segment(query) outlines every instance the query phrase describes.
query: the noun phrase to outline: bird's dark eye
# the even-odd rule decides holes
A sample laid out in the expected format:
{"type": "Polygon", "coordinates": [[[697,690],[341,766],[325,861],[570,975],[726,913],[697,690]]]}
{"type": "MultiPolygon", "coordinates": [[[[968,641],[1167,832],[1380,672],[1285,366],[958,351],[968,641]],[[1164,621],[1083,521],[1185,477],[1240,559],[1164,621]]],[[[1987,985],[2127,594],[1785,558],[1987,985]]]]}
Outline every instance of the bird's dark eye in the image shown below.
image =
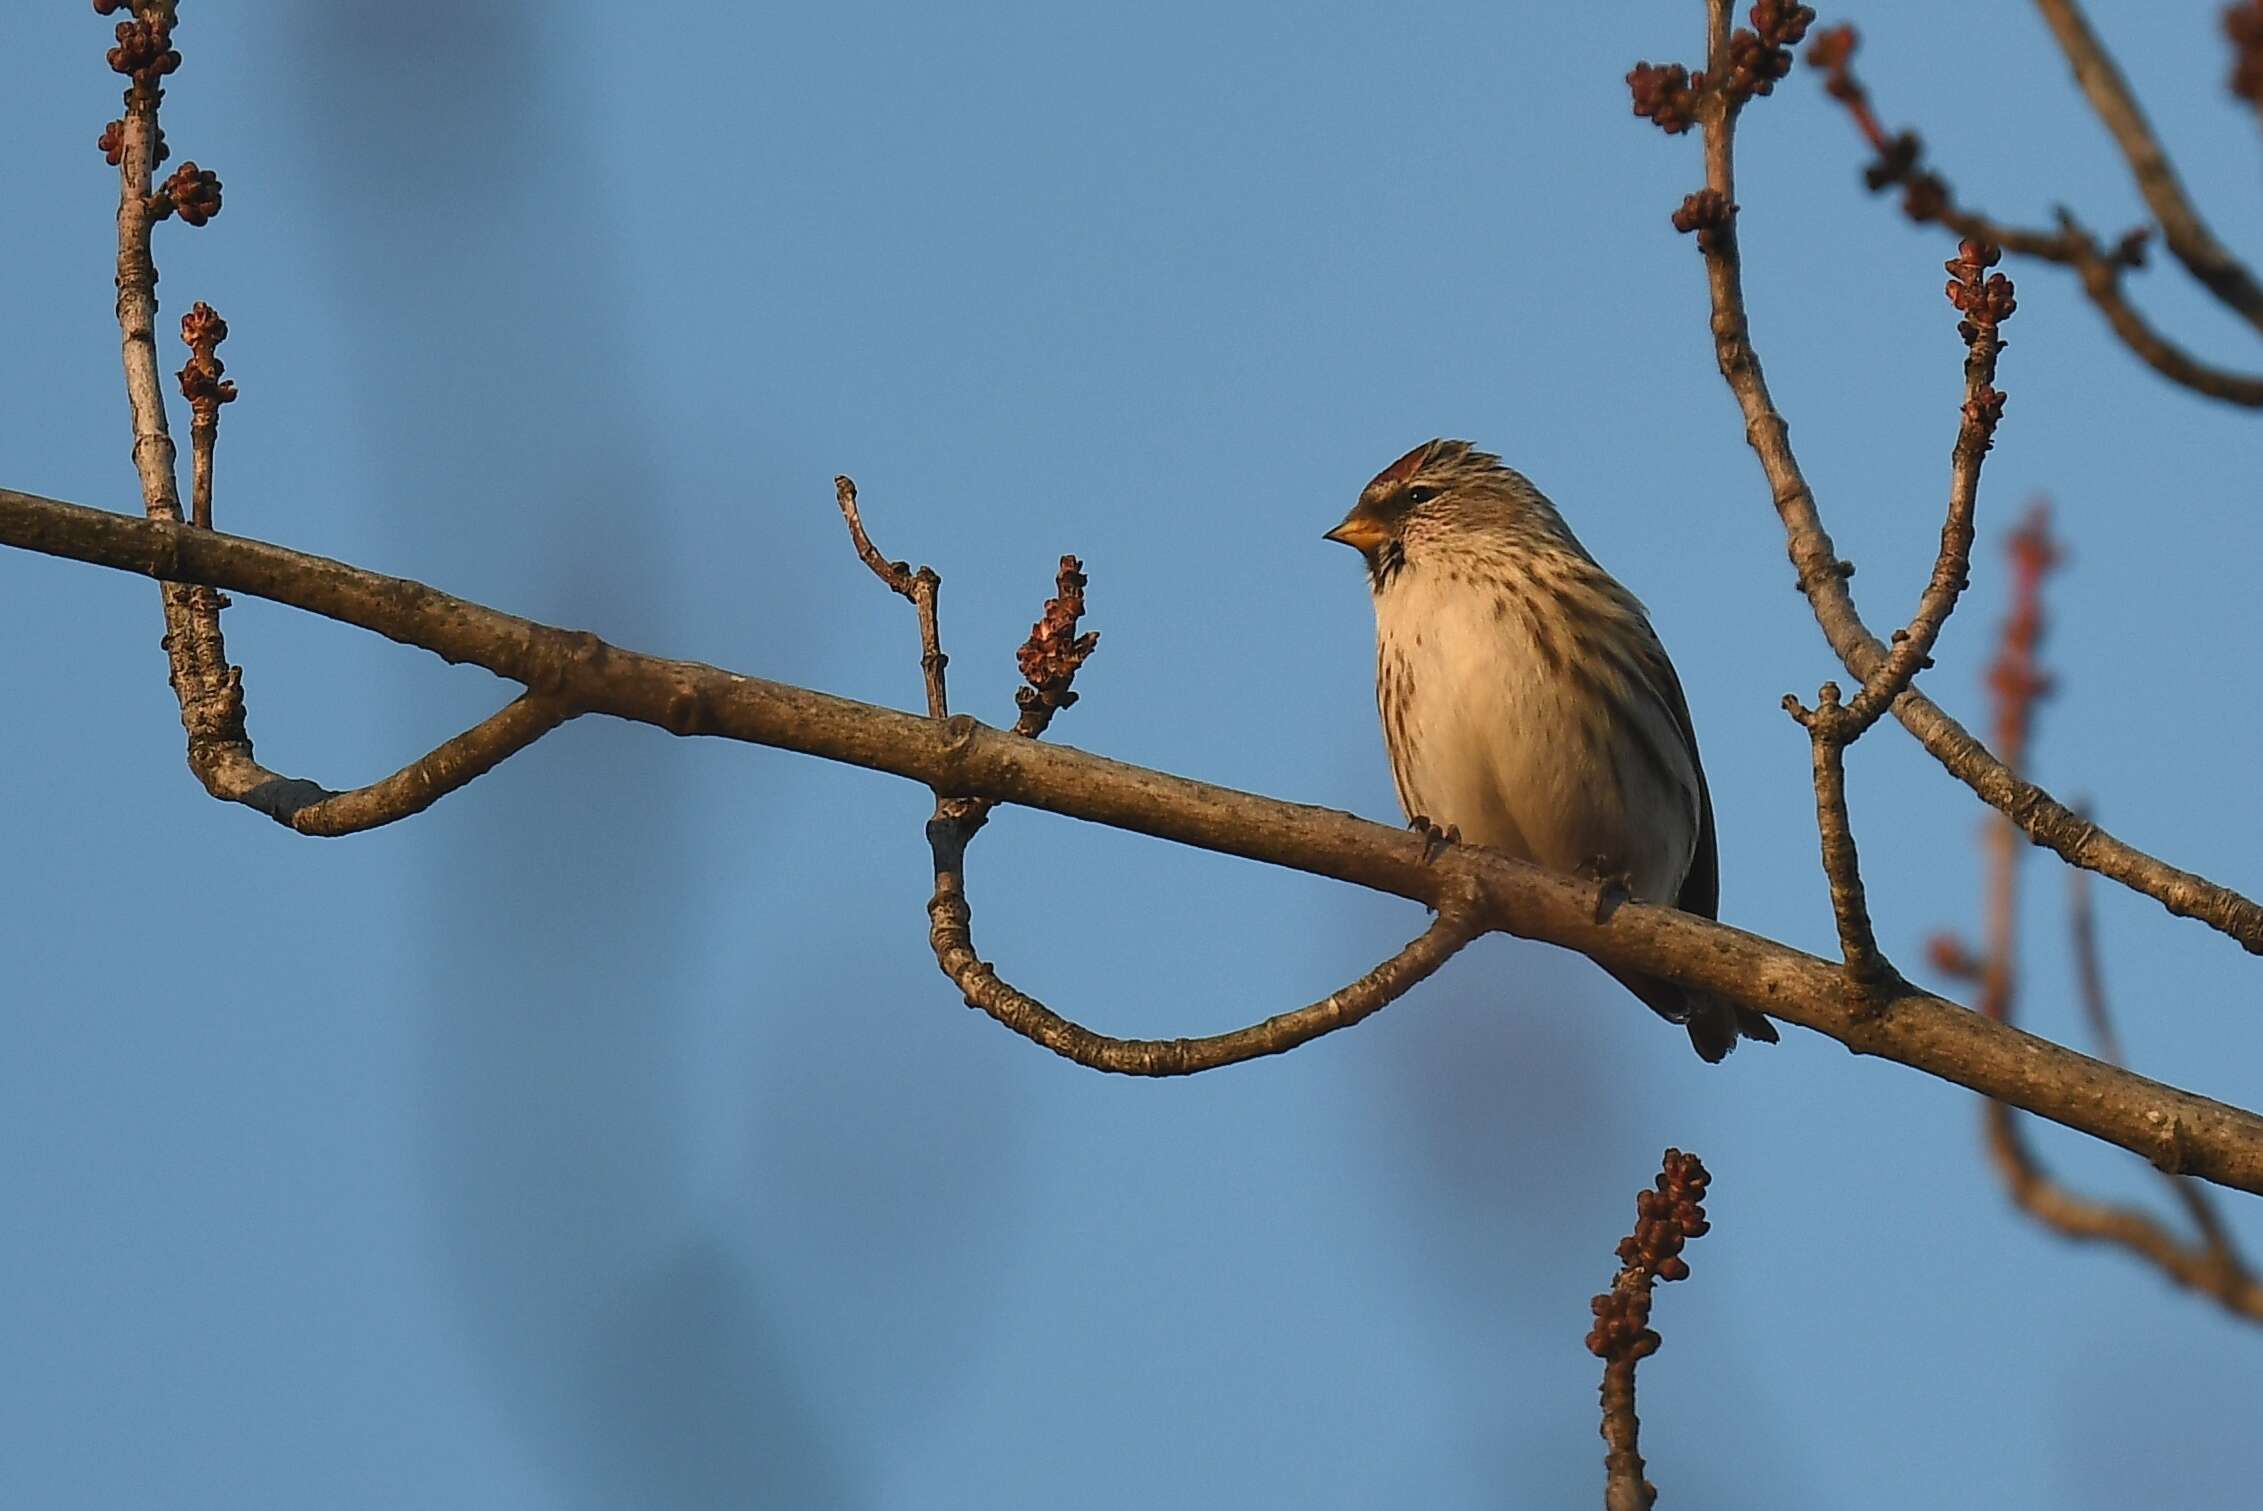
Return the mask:
{"type": "Polygon", "coordinates": [[[1406,497],[1411,505],[1419,506],[1434,500],[1438,495],[1438,490],[1428,486],[1418,486],[1408,489],[1406,497]]]}

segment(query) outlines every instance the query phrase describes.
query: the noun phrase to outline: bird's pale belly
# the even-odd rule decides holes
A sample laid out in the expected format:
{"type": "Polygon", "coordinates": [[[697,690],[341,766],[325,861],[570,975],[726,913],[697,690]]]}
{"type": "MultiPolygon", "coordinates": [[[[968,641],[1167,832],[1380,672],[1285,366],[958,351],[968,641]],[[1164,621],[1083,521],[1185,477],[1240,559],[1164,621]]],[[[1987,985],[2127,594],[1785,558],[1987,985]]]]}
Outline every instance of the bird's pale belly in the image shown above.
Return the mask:
{"type": "Polygon", "coordinates": [[[1482,614],[1483,624],[1464,624],[1449,608],[1403,633],[1387,621],[1379,638],[1378,697],[1402,804],[1409,815],[1458,829],[1462,837],[1561,872],[1622,878],[1637,899],[1671,903],[1688,872],[1695,840],[1694,814],[1686,820],[1684,801],[1612,708],[1578,672],[1551,667],[1515,624],[1482,614]]]}

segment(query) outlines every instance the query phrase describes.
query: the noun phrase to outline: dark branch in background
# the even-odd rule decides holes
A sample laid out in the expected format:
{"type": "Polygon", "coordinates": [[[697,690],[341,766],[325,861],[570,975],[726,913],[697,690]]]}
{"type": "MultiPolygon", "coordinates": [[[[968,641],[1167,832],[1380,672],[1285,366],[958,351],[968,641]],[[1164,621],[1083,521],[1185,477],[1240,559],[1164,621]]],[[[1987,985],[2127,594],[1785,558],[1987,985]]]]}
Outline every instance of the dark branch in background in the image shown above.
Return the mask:
{"type": "Polygon", "coordinates": [[[2263,0],[2239,0],[2223,11],[2223,29],[2234,50],[2233,67],[2228,82],[2231,93],[2263,111],[2263,0]]]}
{"type": "MultiPolygon", "coordinates": [[[[1745,418],[1747,438],[1761,464],[1786,533],[1787,553],[1827,640],[1850,672],[1867,682],[1888,660],[1889,650],[1864,624],[1846,582],[1853,568],[1840,558],[1821,520],[1816,499],[1788,442],[1788,424],[1774,404],[1750,336],[1735,226],[1725,209],[1737,204],[1733,140],[1740,102],[1723,94],[1695,104],[1702,119],[1708,200],[1720,209],[1723,225],[1701,241],[1712,307],[1711,326],[1719,367],[1745,418]]],[[[2013,820],[2029,838],[2068,859],[2154,898],[2175,915],[2197,918],[2263,954],[2263,906],[2229,888],[2177,868],[2126,844],[2022,778],[1920,691],[1911,687],[1893,700],[1890,710],[1935,758],[1986,803],[2013,820]]],[[[1728,0],[1707,0],[1710,58],[1725,59],[1733,51],[1728,0]]]]}
{"type": "Polygon", "coordinates": [[[1606,1443],[1606,1511],[1647,1511],[1657,1498],[1639,1451],[1635,1392],[1637,1363],[1657,1351],[1662,1339],[1648,1326],[1655,1284],[1685,1279],[1691,1271],[1680,1253],[1687,1242],[1710,1231],[1702,1204],[1711,1177],[1697,1156],[1668,1148],[1653,1188],[1637,1194],[1637,1225],[1616,1249],[1622,1265],[1610,1290],[1592,1298],[1594,1324],[1585,1341],[1589,1351],[1606,1362],[1601,1389],[1602,1435],[1606,1443]]]}
{"type": "MultiPolygon", "coordinates": [[[[228,601],[211,587],[168,584],[162,590],[170,681],[181,707],[190,768],[213,796],[249,806],[304,834],[335,837],[409,817],[492,768],[573,716],[574,708],[530,693],[380,782],[343,793],[274,772],[254,759],[240,669],[229,664],[219,618],[228,601]]],[[[180,67],[181,55],[173,48],[174,0],[138,0],[131,20],[119,23],[109,66],[128,77],[124,116],[106,126],[98,144],[121,175],[117,277],[123,360],[145,511],[153,521],[181,521],[174,447],[159,382],[155,334],[157,273],[152,248],[152,226],[176,214],[191,226],[205,226],[221,209],[221,184],[216,174],[185,161],[159,190],[150,188],[155,164],[167,155],[157,117],[163,93],[157,81],[180,67]]],[[[192,524],[209,531],[213,518],[213,474],[221,405],[237,398],[217,352],[228,326],[211,307],[199,301],[182,322],[182,336],[192,353],[178,380],[192,410],[192,524]]],[[[127,8],[123,0],[96,0],[103,15],[127,8]]]]}
{"type": "MultiPolygon", "coordinates": [[[[1010,1029],[1079,1064],[1111,1072],[1149,1076],[1189,1074],[1280,1052],[1359,1021],[1400,997],[1483,931],[1474,890],[1442,894],[1437,921],[1405,949],[1340,991],[1316,1003],[1238,1030],[1202,1038],[1155,1040],[1113,1038],[1076,1024],[1000,978],[974,947],[965,874],[967,848],[997,801],[940,791],[926,829],[936,880],[929,905],[930,943],[940,968],[968,1002],[1010,1029]]],[[[1087,581],[1076,556],[1061,557],[1053,599],[1049,599],[1016,658],[1027,685],[1017,691],[1014,736],[1034,741],[1044,733],[1056,712],[1075,703],[1074,678],[1097,645],[1097,633],[1079,633],[1087,581]]],[[[930,719],[948,719],[936,608],[940,579],[932,569],[887,561],[871,543],[862,523],[853,480],[836,478],[837,499],[859,556],[884,583],[913,602],[918,613],[930,719]]]]}
{"type": "MultiPolygon", "coordinates": [[[[2196,1226],[2198,1242],[2184,1239],[2141,1210],[2083,1196],[2056,1180],[2043,1166],[2016,1111],[1992,1100],[1984,1108],[1984,1129],[1989,1154],[2016,1204],[2039,1222],[2068,1238],[2116,1244],[2147,1260],[2177,1283],[2212,1297],[2234,1315],[2263,1322],[2263,1285],[2247,1268],[2205,1189],[2174,1173],[2162,1174],[2196,1226]]],[[[2044,506],[2037,505],[2010,539],[2014,603],[1988,674],[1997,750],[2013,763],[2026,761],[2037,706],[2051,688],[2037,655],[2044,630],[2042,585],[2060,559],[2044,506]]],[[[1979,984],[1978,1010],[1993,1020],[2010,1022],[2016,1001],[2018,873],[2023,849],[2013,828],[2000,818],[1991,818],[1984,835],[1985,883],[1982,948],[1977,952],[1952,935],[1935,936],[1929,954],[1939,970],[1979,984]]],[[[2122,1058],[2105,996],[2093,920],[2083,873],[2075,870],[2070,906],[2071,933],[2084,1009],[2105,1058],[2119,1065],[2122,1058]]]]}
{"type": "MultiPolygon", "coordinates": [[[[1926,165],[1923,141],[1916,132],[1887,133],[1851,67],[1858,40],[1854,27],[1843,25],[1820,32],[1807,51],[1808,62],[1825,71],[1825,90],[1845,108],[1876,156],[1863,173],[1872,192],[1900,186],[1903,212],[1915,223],[1939,223],[1964,239],[1996,244],[2008,252],[2074,268],[2085,293],[2130,351],[2166,378],[2206,396],[2249,407],[2263,406],[2263,378],[2205,364],[2152,327],[2130,302],[2122,283],[2125,271],[2142,266],[2151,227],[2134,228],[2108,248],[2067,209],[2056,211],[2056,231],[2013,225],[1959,203],[1946,178],[1926,165]]],[[[2070,45],[2060,17],[2079,34],[2094,64],[2076,59],[2078,78],[2121,144],[2170,247],[2189,272],[2244,318],[2257,323],[2263,301],[2250,274],[2213,237],[2196,213],[2123,82],[2071,5],[2039,0],[2064,44],[2070,45]]]]}
{"type": "Polygon", "coordinates": [[[214,531],[94,510],[0,488],[0,543],[145,575],[254,594],[494,672],[568,706],[686,734],[724,737],[892,773],[947,793],[1013,803],[1359,885],[1444,908],[1474,893],[1480,925],[1571,948],[1616,969],[1672,980],[1952,1081],[2206,1179],[2263,1194],[2263,1117],[2120,1070],[1908,986],[1859,1007],[1848,1002],[1841,967],[1789,947],[1670,909],[1625,902],[1599,921],[1597,884],[1557,875],[1473,845],[1436,849],[1423,835],[1328,810],[1235,791],[988,729],[961,714],[940,722],[685,661],[638,654],[585,633],[538,624],[409,581],[214,531]]]}

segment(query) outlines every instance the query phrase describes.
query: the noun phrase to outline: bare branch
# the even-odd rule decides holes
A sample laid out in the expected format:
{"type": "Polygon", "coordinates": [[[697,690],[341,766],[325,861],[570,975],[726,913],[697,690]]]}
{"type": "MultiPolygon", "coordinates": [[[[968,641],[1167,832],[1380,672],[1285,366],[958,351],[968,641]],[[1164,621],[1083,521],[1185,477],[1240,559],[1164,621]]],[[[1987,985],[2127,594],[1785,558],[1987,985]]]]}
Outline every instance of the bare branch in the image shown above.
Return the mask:
{"type": "MultiPolygon", "coordinates": [[[[1998,1101],[1984,1108],[1986,1149],[2015,1204],[2046,1227],[2071,1239],[2106,1242],[2129,1250],[2187,1288],[2209,1296],[2235,1315],[2263,1323],[2263,1284],[2249,1271],[2205,1192],[2171,1169],[2161,1171],[2202,1235],[2198,1245],[2179,1237],[2145,1211],[2081,1195],[2052,1176],[2036,1154],[2016,1111],[1998,1101]]],[[[2037,654],[2044,630],[2041,585],[2060,557],[2040,505],[2012,536],[2013,603],[1988,680],[1995,707],[1997,748],[2014,761],[2025,761],[2037,705],[2050,688],[2037,654]]],[[[1981,1014],[2008,1023],[2015,1012],[2017,967],[2017,890],[2022,848],[2011,825],[1997,817],[1986,830],[1983,947],[1978,958],[1951,938],[1935,941],[1934,963],[1951,973],[1979,980],[1981,1014]]],[[[2078,882],[2073,902],[2074,940],[2086,1011],[2110,1061],[2121,1062],[2107,1011],[2087,895],[2078,882]]]]}
{"type": "MultiPolygon", "coordinates": [[[[476,778],[571,717],[573,708],[552,697],[525,696],[378,783],[341,793],[269,770],[253,757],[240,669],[229,664],[219,618],[227,600],[210,586],[167,584],[162,589],[170,683],[180,704],[191,770],[214,797],[247,805],[307,835],[333,836],[374,828],[423,811],[440,797],[476,778]]],[[[118,25],[110,66],[129,77],[124,116],[107,127],[99,145],[120,171],[117,277],[123,364],[145,512],[152,521],[181,521],[175,451],[158,376],[155,333],[157,272],[152,249],[152,226],[174,214],[193,227],[206,225],[220,208],[220,180],[191,161],[180,166],[159,192],[150,189],[154,167],[166,154],[158,119],[162,78],[178,68],[181,55],[172,49],[173,0],[145,0],[134,19],[118,25]]],[[[201,301],[183,318],[182,336],[192,355],[177,377],[192,410],[192,523],[208,531],[213,522],[213,476],[220,407],[237,397],[217,350],[228,334],[226,321],[201,301]]]]}
{"type": "Polygon", "coordinates": [[[1953,450],[1949,505],[1934,568],[1909,627],[1896,633],[1887,659],[1864,683],[1848,707],[1851,740],[1867,730],[1908,687],[1919,669],[1928,665],[1939,635],[1968,582],[1980,472],[2002,412],[2006,396],[1992,385],[2003,344],[1999,328],[2015,309],[2014,287],[2004,275],[1985,276],[2001,255],[1995,246],[1967,240],[1948,264],[1948,297],[1964,317],[1958,328],[1968,347],[1965,365],[1965,393],[1958,434],[1953,450]]]}
{"type": "MultiPolygon", "coordinates": [[[[1845,580],[1851,568],[1839,558],[1788,438],[1788,424],[1773,402],[1750,334],[1736,235],[1726,231],[1703,249],[1712,309],[1711,324],[1718,365],[1745,418],[1747,439],[1761,464],[1786,533],[1787,554],[1829,644],[1850,672],[1867,682],[1888,658],[1888,648],[1864,625],[1845,580]]],[[[2154,898],[2175,915],[2199,919],[2235,939],[2252,953],[2263,953],[2263,906],[2229,888],[2170,865],[2112,836],[2016,773],[1921,692],[1912,688],[1893,700],[1891,711],[1928,751],[1985,803],[2010,817],[2030,839],[2069,860],[2154,898]]],[[[1707,110],[1703,123],[1706,188],[1723,206],[1737,203],[1734,164],[1735,109],[1707,110]]],[[[1722,0],[1707,0],[1714,37],[1726,34],[1726,10],[1722,0]]]]}
{"type": "Polygon", "coordinates": [[[2118,146],[2146,202],[2161,227],[2166,245],[2197,281],[2259,331],[2263,331],[2263,288],[2244,264],[2216,239],[2188,196],[2162,144],[2142,112],[2126,80],[2089,25],[2076,0],[2037,0],[2038,6],[2073,70],[2078,84],[2118,146]]]}
{"type": "Polygon", "coordinates": [[[2123,286],[2124,273],[2143,264],[2150,226],[2127,232],[2109,249],[2067,211],[2059,210],[2057,231],[2015,226],[1959,203],[1946,179],[1925,165],[1923,140],[1913,130],[1891,135],[1884,130],[1850,64],[1858,41],[1853,27],[1842,25],[1820,33],[1807,52],[1808,61],[1826,71],[1825,90],[1842,103],[1877,156],[1864,172],[1865,182],[1875,192],[1896,184],[1904,188],[1902,210],[1914,223],[1941,223],[1964,239],[1996,245],[2009,252],[2074,268],[2084,292],[2127,348],[2164,377],[2205,396],[2247,407],[2263,407],[2263,378],[2205,364],[2152,327],[2132,305],[2123,286]]]}
{"type": "Polygon", "coordinates": [[[546,626],[452,597],[422,584],[214,531],[123,516],[0,489],[0,543],[159,578],[251,593],[487,669],[573,707],[692,735],[720,736],[889,772],[941,791],[1027,806],[1441,905],[1465,884],[1479,887],[1482,925],[1572,948],[1614,969],[1671,979],[1970,1088],[2205,1179],[2263,1194],[2263,1117],[2120,1070],[1908,986],[1859,1009],[1848,1002],[1840,965],[1676,910],[1629,902],[1597,919],[1597,887],[1470,845],[1435,852],[1424,836],[1333,811],[1251,795],[992,730],[962,715],[940,722],[710,667],[619,649],[591,634],[546,626]]]}
{"type": "Polygon", "coordinates": [[[928,826],[936,857],[936,887],[930,906],[930,941],[942,969],[960,989],[966,1001],[1006,1027],[1080,1065],[1112,1073],[1156,1077],[1191,1074],[1280,1053],[1359,1022],[1404,995],[1485,930],[1475,895],[1446,898],[1429,928],[1392,957],[1343,988],[1314,1003],[1232,1031],[1204,1037],[1155,1040],[1112,1038],[1072,1022],[1000,978],[975,952],[963,876],[965,833],[940,817],[928,826]]]}
{"type": "Polygon", "coordinates": [[[1844,751],[1861,732],[1850,709],[1841,705],[1841,690],[1834,681],[1821,684],[1816,708],[1809,710],[1787,693],[1782,705],[1810,734],[1821,850],[1846,972],[1858,991],[1873,993],[1899,977],[1878,947],[1870,919],[1847,805],[1844,765],[1844,751]]]}
{"type": "Polygon", "coordinates": [[[923,566],[914,572],[906,562],[890,562],[871,543],[861,519],[855,482],[844,474],[835,478],[837,500],[859,558],[890,588],[913,603],[918,616],[922,650],[921,662],[930,718],[941,719],[949,716],[945,671],[949,659],[941,649],[937,619],[940,577],[932,568],[923,566]]]}
{"type": "Polygon", "coordinates": [[[1622,1265],[1610,1290],[1591,1299],[1594,1324],[1585,1342],[1591,1353],[1606,1361],[1601,1389],[1602,1435],[1606,1443],[1606,1511],[1645,1511],[1656,1502],[1656,1489],[1645,1479],[1645,1466],[1639,1451],[1635,1388],[1637,1363],[1657,1351],[1661,1336],[1648,1326],[1656,1283],[1685,1279],[1691,1271],[1680,1253],[1688,1241],[1710,1231],[1702,1204],[1711,1178],[1699,1157],[1668,1148],[1652,1189],[1637,1193],[1637,1226],[1616,1250],[1622,1265]]]}

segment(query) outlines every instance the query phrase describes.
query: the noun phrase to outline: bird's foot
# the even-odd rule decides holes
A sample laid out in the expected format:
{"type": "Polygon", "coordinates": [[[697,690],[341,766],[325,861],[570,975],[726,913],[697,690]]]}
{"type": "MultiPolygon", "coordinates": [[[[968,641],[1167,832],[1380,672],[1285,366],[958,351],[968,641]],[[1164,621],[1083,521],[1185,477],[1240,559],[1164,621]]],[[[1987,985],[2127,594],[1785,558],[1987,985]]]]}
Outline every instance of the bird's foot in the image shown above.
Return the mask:
{"type": "Polygon", "coordinates": [[[1449,825],[1441,828],[1425,816],[1417,815],[1408,822],[1409,829],[1425,838],[1423,861],[1426,865],[1434,864],[1446,849],[1460,842],[1458,827],[1449,825]]]}
{"type": "Polygon", "coordinates": [[[1593,914],[1594,922],[1599,925],[1607,922],[1621,904],[1632,900],[1631,875],[1624,867],[1614,865],[1607,857],[1597,856],[1582,867],[1582,874],[1596,882],[1598,888],[1593,914]]]}

